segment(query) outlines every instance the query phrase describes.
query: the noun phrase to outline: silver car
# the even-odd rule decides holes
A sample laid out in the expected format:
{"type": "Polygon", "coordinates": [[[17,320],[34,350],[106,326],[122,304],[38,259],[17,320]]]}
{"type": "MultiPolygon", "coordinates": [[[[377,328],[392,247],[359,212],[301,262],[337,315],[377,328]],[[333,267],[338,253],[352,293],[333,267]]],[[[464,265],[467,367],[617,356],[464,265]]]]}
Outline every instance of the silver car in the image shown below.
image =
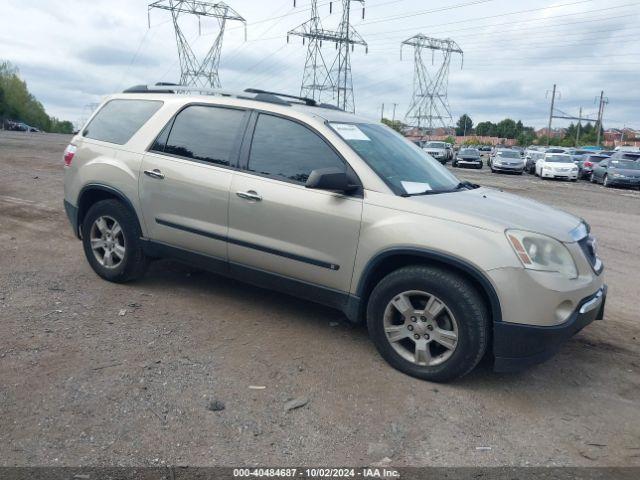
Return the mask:
{"type": "Polygon", "coordinates": [[[186,87],[153,87],[137,87],[106,99],[65,150],[64,205],[75,235],[81,240],[88,263],[98,275],[108,281],[125,282],[141,277],[150,261],[163,257],[175,258],[227,276],[334,307],[355,323],[365,323],[376,348],[392,367],[413,376],[432,381],[447,381],[469,373],[486,354],[498,371],[515,370],[546,359],[569,337],[603,315],[606,292],[602,264],[588,225],[582,219],[536,202],[462,181],[419,148],[384,125],[309,100],[262,91],[228,92],[212,90],[195,94],[186,87]]]}

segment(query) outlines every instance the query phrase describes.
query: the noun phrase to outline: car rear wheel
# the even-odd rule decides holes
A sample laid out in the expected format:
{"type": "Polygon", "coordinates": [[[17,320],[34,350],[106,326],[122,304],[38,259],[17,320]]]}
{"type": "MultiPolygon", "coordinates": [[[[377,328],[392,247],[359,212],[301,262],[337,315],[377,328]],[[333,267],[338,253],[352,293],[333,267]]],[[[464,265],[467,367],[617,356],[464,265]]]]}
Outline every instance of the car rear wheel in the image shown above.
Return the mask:
{"type": "Polygon", "coordinates": [[[119,201],[115,200],[104,200],[94,204],[87,213],[82,224],[82,240],[86,258],[93,269],[100,277],[113,282],[126,282],[140,277],[144,274],[149,261],[142,249],[140,226],[134,213],[119,201]]]}
{"type": "Polygon", "coordinates": [[[476,366],[485,353],[489,339],[489,314],[481,296],[473,286],[460,275],[440,268],[424,266],[412,266],[397,270],[384,278],[374,289],[369,299],[367,311],[367,324],[370,335],[378,351],[391,366],[407,374],[421,379],[438,382],[448,381],[465,375],[476,366]]]}
{"type": "Polygon", "coordinates": [[[603,178],[603,186],[609,188],[610,186],[608,179],[608,175],[606,173],[603,178]]]}

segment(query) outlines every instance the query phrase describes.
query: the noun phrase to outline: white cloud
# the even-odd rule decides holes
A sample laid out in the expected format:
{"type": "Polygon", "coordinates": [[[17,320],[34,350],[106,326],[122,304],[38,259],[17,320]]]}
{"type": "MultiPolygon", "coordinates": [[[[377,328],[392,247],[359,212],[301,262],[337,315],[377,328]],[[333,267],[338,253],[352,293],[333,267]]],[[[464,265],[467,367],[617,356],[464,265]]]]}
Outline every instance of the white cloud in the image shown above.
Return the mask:
{"type": "MultiPolygon", "coordinates": [[[[397,102],[396,118],[402,118],[409,104],[412,87],[413,64],[410,50],[406,49],[403,61],[399,59],[400,41],[416,33],[456,40],[466,53],[462,71],[457,58],[451,62],[449,98],[454,118],[467,111],[475,121],[499,120],[507,116],[537,126],[545,125],[548,112],[546,93],[556,82],[562,94],[557,105],[563,110],[575,114],[582,105],[586,112],[595,111],[594,99],[602,89],[609,98],[604,126],[640,125],[640,97],[637,93],[640,67],[639,4],[628,0],[598,0],[578,2],[569,0],[516,2],[497,0],[434,12],[470,0],[439,0],[426,3],[419,0],[366,0],[366,20],[361,20],[359,7],[354,3],[353,24],[369,44],[369,55],[357,46],[351,60],[357,112],[377,119],[381,103],[386,103],[386,115],[397,102]],[[505,14],[524,10],[533,11],[514,15],[505,14]]],[[[32,91],[53,115],[74,120],[84,115],[84,106],[133,84],[176,80],[179,75],[175,40],[168,12],[152,11],[151,29],[147,29],[147,2],[138,0],[7,0],[0,18],[0,59],[8,59],[18,66],[32,91]]],[[[232,23],[227,28],[219,73],[224,87],[238,89],[253,87],[298,93],[306,51],[298,36],[286,43],[286,32],[308,19],[308,0],[298,0],[294,10],[293,1],[227,0],[248,22],[248,41],[244,42],[244,29],[232,23]]],[[[195,19],[183,18],[185,36],[193,42],[195,54],[203,56],[214,37],[216,23],[203,20],[201,37],[195,19]]],[[[319,0],[319,9],[327,28],[336,28],[339,2],[334,2],[334,13],[329,15],[328,1],[319,0]]],[[[324,45],[328,56],[335,52],[333,45],[324,45]]]]}

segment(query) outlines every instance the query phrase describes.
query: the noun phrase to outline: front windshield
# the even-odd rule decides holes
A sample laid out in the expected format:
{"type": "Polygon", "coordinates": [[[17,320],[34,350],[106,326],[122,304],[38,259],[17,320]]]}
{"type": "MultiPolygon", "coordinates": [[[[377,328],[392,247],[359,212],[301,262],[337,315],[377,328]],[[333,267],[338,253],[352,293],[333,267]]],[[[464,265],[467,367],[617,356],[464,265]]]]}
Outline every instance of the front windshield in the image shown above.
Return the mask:
{"type": "Polygon", "coordinates": [[[473,149],[462,149],[459,153],[459,155],[474,156],[479,156],[479,152],[477,150],[473,149]]]}
{"type": "Polygon", "coordinates": [[[497,155],[506,158],[521,158],[520,154],[518,152],[510,150],[504,150],[506,151],[501,151],[497,152],[497,155]]]}
{"type": "Polygon", "coordinates": [[[460,181],[443,166],[422,150],[396,132],[380,124],[370,124],[362,123],[358,124],[330,123],[330,125],[342,138],[385,182],[397,194],[402,195],[454,191],[459,188],[460,181]]]}
{"type": "Polygon", "coordinates": [[[432,148],[441,149],[445,149],[446,147],[445,143],[439,142],[428,142],[425,146],[425,148],[432,148]]]}
{"type": "Polygon", "coordinates": [[[571,157],[563,155],[549,155],[545,157],[545,162],[556,163],[572,163],[571,157]]]}
{"type": "Polygon", "coordinates": [[[610,163],[611,167],[614,168],[621,169],[640,170],[640,162],[627,160],[612,160],[610,163]]]}

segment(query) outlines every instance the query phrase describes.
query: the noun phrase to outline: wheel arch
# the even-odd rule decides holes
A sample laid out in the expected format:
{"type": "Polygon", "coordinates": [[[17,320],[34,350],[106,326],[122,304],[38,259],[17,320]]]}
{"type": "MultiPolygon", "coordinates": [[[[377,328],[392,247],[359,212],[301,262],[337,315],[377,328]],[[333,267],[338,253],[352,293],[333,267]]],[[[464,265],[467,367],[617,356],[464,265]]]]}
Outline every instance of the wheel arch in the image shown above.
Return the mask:
{"type": "MultiPolygon", "coordinates": [[[[85,216],[91,206],[100,201],[110,199],[115,199],[120,201],[138,217],[132,202],[128,199],[126,195],[116,188],[102,184],[93,183],[87,185],[82,188],[78,196],[77,223],[76,221],[77,229],[76,234],[80,239],[82,224],[85,216]]],[[[139,218],[137,223],[141,224],[139,218]]]]}
{"type": "Polygon", "coordinates": [[[356,317],[360,322],[364,317],[369,297],[376,284],[385,276],[393,271],[406,266],[418,264],[440,266],[461,274],[471,282],[482,296],[490,310],[492,323],[502,321],[501,307],[497,293],[492,284],[483,272],[475,266],[466,261],[452,255],[427,249],[411,248],[393,248],[381,252],[371,259],[364,269],[358,283],[356,294],[359,299],[358,311],[356,317]]]}

